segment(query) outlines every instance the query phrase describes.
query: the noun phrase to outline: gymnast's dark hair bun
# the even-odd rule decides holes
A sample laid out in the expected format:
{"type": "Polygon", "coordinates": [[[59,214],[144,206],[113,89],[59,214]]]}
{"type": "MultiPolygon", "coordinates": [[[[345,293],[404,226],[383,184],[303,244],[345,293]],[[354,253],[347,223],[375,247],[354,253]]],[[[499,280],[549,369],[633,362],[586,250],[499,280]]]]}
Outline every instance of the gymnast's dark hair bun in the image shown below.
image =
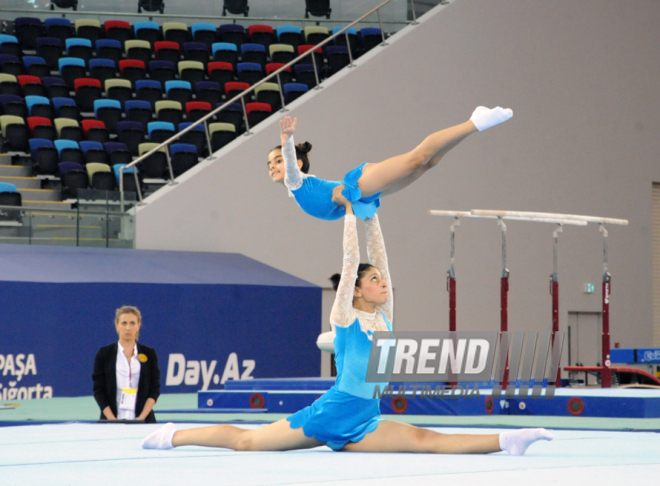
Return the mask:
{"type": "Polygon", "coordinates": [[[312,144],[306,141],[305,143],[295,145],[297,159],[302,161],[301,173],[302,172],[306,174],[309,172],[310,163],[307,155],[312,149],[312,144]]]}
{"type": "Polygon", "coordinates": [[[311,152],[312,148],[312,144],[307,141],[301,144],[297,144],[296,147],[297,152],[304,154],[307,154],[311,152]]]}
{"type": "MultiPolygon", "coordinates": [[[[365,271],[373,267],[370,263],[360,263],[358,267],[357,274],[357,278],[355,283],[355,287],[360,287],[360,281],[364,275],[365,271]]],[[[328,279],[332,282],[333,288],[336,292],[341,279],[341,274],[337,273],[333,275],[328,279]]]]}
{"type": "Polygon", "coordinates": [[[338,287],[341,277],[342,276],[338,273],[336,273],[329,278],[329,279],[332,283],[333,289],[336,291],[338,287]]]}

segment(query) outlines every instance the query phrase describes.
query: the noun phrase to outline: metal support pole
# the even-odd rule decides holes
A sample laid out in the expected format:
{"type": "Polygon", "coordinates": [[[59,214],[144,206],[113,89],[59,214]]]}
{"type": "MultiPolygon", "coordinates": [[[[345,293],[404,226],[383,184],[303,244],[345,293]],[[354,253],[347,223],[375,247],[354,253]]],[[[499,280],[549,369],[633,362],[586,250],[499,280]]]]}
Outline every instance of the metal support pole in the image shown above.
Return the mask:
{"type": "Polygon", "coordinates": [[[246,127],[246,133],[243,135],[247,136],[251,135],[250,128],[248,120],[245,102],[244,97],[240,97],[244,115],[244,119],[246,127]]]}
{"type": "MultiPolygon", "coordinates": [[[[508,332],[508,301],[509,279],[509,272],[506,266],[506,226],[501,217],[498,220],[498,224],[501,228],[502,242],[502,263],[501,286],[501,307],[500,311],[501,325],[501,333],[508,332]]],[[[504,373],[503,381],[501,384],[503,388],[506,388],[508,381],[509,367],[507,358],[507,364],[504,373]]]]}
{"type": "Polygon", "coordinates": [[[319,90],[323,88],[320,85],[320,80],[319,78],[317,66],[315,58],[315,53],[313,49],[311,49],[311,55],[314,71],[316,82],[315,90],[319,90]]]}
{"type": "Polygon", "coordinates": [[[602,360],[601,383],[601,388],[611,388],[612,380],[611,375],[609,319],[609,298],[611,290],[611,275],[608,271],[608,248],[607,241],[608,233],[602,222],[599,226],[599,230],[603,235],[603,265],[604,271],[602,285],[602,360]]]}
{"type": "Polygon", "coordinates": [[[164,149],[166,150],[166,154],[168,165],[169,172],[170,176],[170,181],[167,185],[175,185],[179,183],[174,180],[174,178],[173,171],[171,161],[171,157],[169,151],[170,146],[168,146],[164,149]]]}
{"type": "Polygon", "coordinates": [[[281,113],[290,111],[285,107],[285,100],[283,92],[283,89],[280,77],[280,75],[278,72],[277,76],[277,80],[279,88],[279,92],[281,100],[282,107],[280,111],[281,113]]]}
{"type": "Polygon", "coordinates": [[[458,217],[456,217],[454,222],[450,225],[450,267],[447,273],[447,289],[449,293],[449,328],[450,332],[456,332],[456,276],[454,264],[455,242],[455,228],[460,225],[460,221],[458,217]]]}
{"type": "Polygon", "coordinates": [[[210,132],[209,129],[207,121],[205,119],[204,124],[204,130],[206,138],[208,150],[209,152],[208,160],[215,160],[215,157],[212,155],[213,153],[211,142],[210,132]]]}
{"type": "Polygon", "coordinates": [[[381,34],[382,43],[379,45],[383,46],[387,46],[388,45],[385,41],[385,37],[383,27],[381,17],[380,10],[381,9],[377,10],[378,19],[380,28],[381,34]]]}
{"type": "Polygon", "coordinates": [[[123,172],[124,168],[120,166],[119,173],[119,180],[120,200],[120,204],[121,212],[123,213],[125,212],[124,199],[124,191],[123,176],[123,172]]]}
{"type": "Polygon", "coordinates": [[[136,205],[140,206],[144,205],[143,200],[142,194],[137,173],[137,168],[133,167],[133,172],[135,180],[139,201],[136,205]]]}
{"type": "Polygon", "coordinates": [[[347,50],[348,50],[349,60],[349,66],[347,67],[351,68],[354,67],[353,60],[352,51],[350,43],[349,35],[348,34],[348,30],[347,30],[343,33],[345,34],[347,50]]]}
{"type": "MultiPolygon", "coordinates": [[[[551,283],[550,291],[552,298],[552,345],[554,346],[556,333],[559,332],[559,297],[558,266],[558,234],[563,232],[563,226],[560,222],[553,234],[554,241],[553,244],[553,272],[550,277],[551,283]]],[[[558,367],[555,385],[559,388],[561,385],[561,368],[558,367]]]]}
{"type": "Polygon", "coordinates": [[[414,4],[413,0],[410,0],[411,8],[413,19],[413,21],[411,25],[417,25],[419,24],[416,19],[416,16],[414,4]]]}

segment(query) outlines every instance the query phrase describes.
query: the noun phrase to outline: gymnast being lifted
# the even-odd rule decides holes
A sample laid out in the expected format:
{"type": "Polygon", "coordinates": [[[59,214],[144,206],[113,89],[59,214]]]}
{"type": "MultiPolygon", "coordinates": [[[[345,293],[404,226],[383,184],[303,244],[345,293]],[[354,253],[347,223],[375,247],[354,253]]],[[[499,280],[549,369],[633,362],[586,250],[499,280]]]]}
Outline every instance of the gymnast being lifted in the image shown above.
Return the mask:
{"type": "Polygon", "coordinates": [[[341,275],[337,274],[331,278],[337,293],[331,312],[330,321],[336,333],[334,344],[337,375],[335,385],[312,404],[289,417],[257,429],[246,429],[224,424],[198,428],[176,430],[174,424],[169,423],[143,440],[142,447],[146,449],[171,449],[175,447],[191,445],[227,448],[242,451],[280,451],[311,448],[326,445],[335,451],[364,452],[405,452],[458,454],[473,453],[492,453],[505,450],[511,455],[522,455],[531,444],[539,440],[552,440],[552,434],[544,429],[526,429],[512,430],[497,434],[445,434],[399,422],[380,419],[380,399],[374,397],[374,386],[379,385],[382,389],[387,383],[367,383],[366,376],[373,332],[392,330],[393,303],[388,262],[378,216],[365,219],[369,264],[359,264],[359,251],[357,230],[351,202],[342,195],[341,186],[333,189],[332,200],[345,208],[343,243],[343,263],[341,275]]]}
{"type": "Polygon", "coordinates": [[[335,187],[342,185],[342,194],[352,204],[355,215],[363,219],[373,217],[379,204],[379,197],[397,192],[413,182],[429,169],[435,166],[448,151],[473,132],[482,131],[505,121],[513,116],[512,110],[499,107],[491,109],[481,106],[476,108],[468,121],[431,134],[410,152],[390,158],[379,163],[365,163],[348,172],[342,181],[328,181],[308,174],[310,163],[307,155],[313,146],[308,142],[294,146],[293,136],[298,119],[291,120],[288,116],[280,121],[281,133],[281,145],[271,150],[268,156],[268,167],[271,180],[284,184],[301,208],[307,213],[320,219],[335,220],[344,216],[346,210],[332,201],[332,192],[335,187]]]}

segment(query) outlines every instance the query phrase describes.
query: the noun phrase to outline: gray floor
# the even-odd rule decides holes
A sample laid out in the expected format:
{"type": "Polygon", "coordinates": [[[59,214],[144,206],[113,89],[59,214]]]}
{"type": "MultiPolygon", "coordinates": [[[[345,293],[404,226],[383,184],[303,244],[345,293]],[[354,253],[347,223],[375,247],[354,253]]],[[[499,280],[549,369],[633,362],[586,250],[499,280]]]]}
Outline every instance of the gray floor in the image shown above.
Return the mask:
{"type": "MultiPolygon", "coordinates": [[[[524,457],[515,457],[500,453],[489,455],[361,454],[336,453],[325,447],[302,451],[280,452],[235,452],[227,450],[190,447],[167,451],[149,451],[140,449],[140,440],[160,425],[108,425],[72,424],[8,427],[0,428],[0,476],[3,484],[82,484],[86,481],[97,485],[116,484],[122,478],[139,478],[140,485],[189,484],[257,485],[318,484],[366,485],[437,484],[474,484],[478,481],[487,484],[515,484],[517,480],[533,480],[535,485],[556,484],[625,484],[634,478],[635,484],[655,484],[660,474],[660,434],[647,432],[555,431],[555,441],[535,443],[524,457]]],[[[497,433],[499,429],[441,428],[442,433],[497,433]]],[[[200,424],[178,424],[179,429],[200,424]]]]}

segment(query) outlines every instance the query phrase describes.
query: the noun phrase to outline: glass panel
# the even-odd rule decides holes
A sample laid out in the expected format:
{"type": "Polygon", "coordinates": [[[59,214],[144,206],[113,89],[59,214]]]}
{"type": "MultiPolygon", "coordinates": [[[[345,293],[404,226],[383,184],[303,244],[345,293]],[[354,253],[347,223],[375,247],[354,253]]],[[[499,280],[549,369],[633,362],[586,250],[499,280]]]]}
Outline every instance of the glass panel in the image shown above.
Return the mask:
{"type": "Polygon", "coordinates": [[[29,244],[29,239],[30,223],[29,218],[25,216],[25,211],[16,208],[6,207],[0,207],[0,243],[25,244],[29,244]]]}
{"type": "MultiPolygon", "coordinates": [[[[305,20],[305,4],[300,0],[264,0],[248,2],[250,8],[248,17],[228,13],[223,17],[223,2],[197,2],[193,13],[188,2],[172,2],[164,1],[165,7],[164,14],[144,11],[141,15],[137,13],[138,0],[79,0],[78,9],[74,12],[71,8],[50,10],[50,2],[39,2],[35,0],[2,0],[0,10],[3,18],[8,20],[25,15],[44,19],[55,16],[64,16],[73,22],[77,19],[96,19],[102,23],[109,19],[121,19],[132,23],[142,20],[153,20],[160,24],[164,22],[177,21],[184,22],[189,25],[196,22],[231,23],[235,22],[245,25],[267,21],[269,25],[297,25],[303,27],[319,24],[329,28],[346,25],[382,3],[384,0],[362,0],[358,2],[351,0],[332,0],[331,5],[332,11],[330,19],[311,16],[305,20]]],[[[392,0],[381,12],[382,19],[387,25],[386,30],[391,33],[404,27],[409,19],[410,0],[392,0]]],[[[424,12],[442,0],[421,0],[415,3],[416,11],[424,12]]],[[[356,25],[358,29],[364,26],[377,27],[378,22],[375,12],[362,24],[356,25]]]]}
{"type": "MultiPolygon", "coordinates": [[[[92,200],[92,194],[87,194],[87,199],[82,199],[78,209],[68,210],[46,210],[0,206],[0,243],[40,245],[127,248],[134,248],[135,232],[134,208],[121,212],[117,194],[104,194],[102,199],[92,200]]],[[[127,207],[135,204],[135,194],[126,194],[126,199],[131,199],[125,203],[127,207]]]]}
{"type": "Polygon", "coordinates": [[[23,210],[26,214],[23,220],[28,219],[30,227],[28,236],[29,238],[29,244],[36,245],[67,246],[77,246],[77,224],[75,211],[58,211],[38,210],[34,210],[23,210]]]}

